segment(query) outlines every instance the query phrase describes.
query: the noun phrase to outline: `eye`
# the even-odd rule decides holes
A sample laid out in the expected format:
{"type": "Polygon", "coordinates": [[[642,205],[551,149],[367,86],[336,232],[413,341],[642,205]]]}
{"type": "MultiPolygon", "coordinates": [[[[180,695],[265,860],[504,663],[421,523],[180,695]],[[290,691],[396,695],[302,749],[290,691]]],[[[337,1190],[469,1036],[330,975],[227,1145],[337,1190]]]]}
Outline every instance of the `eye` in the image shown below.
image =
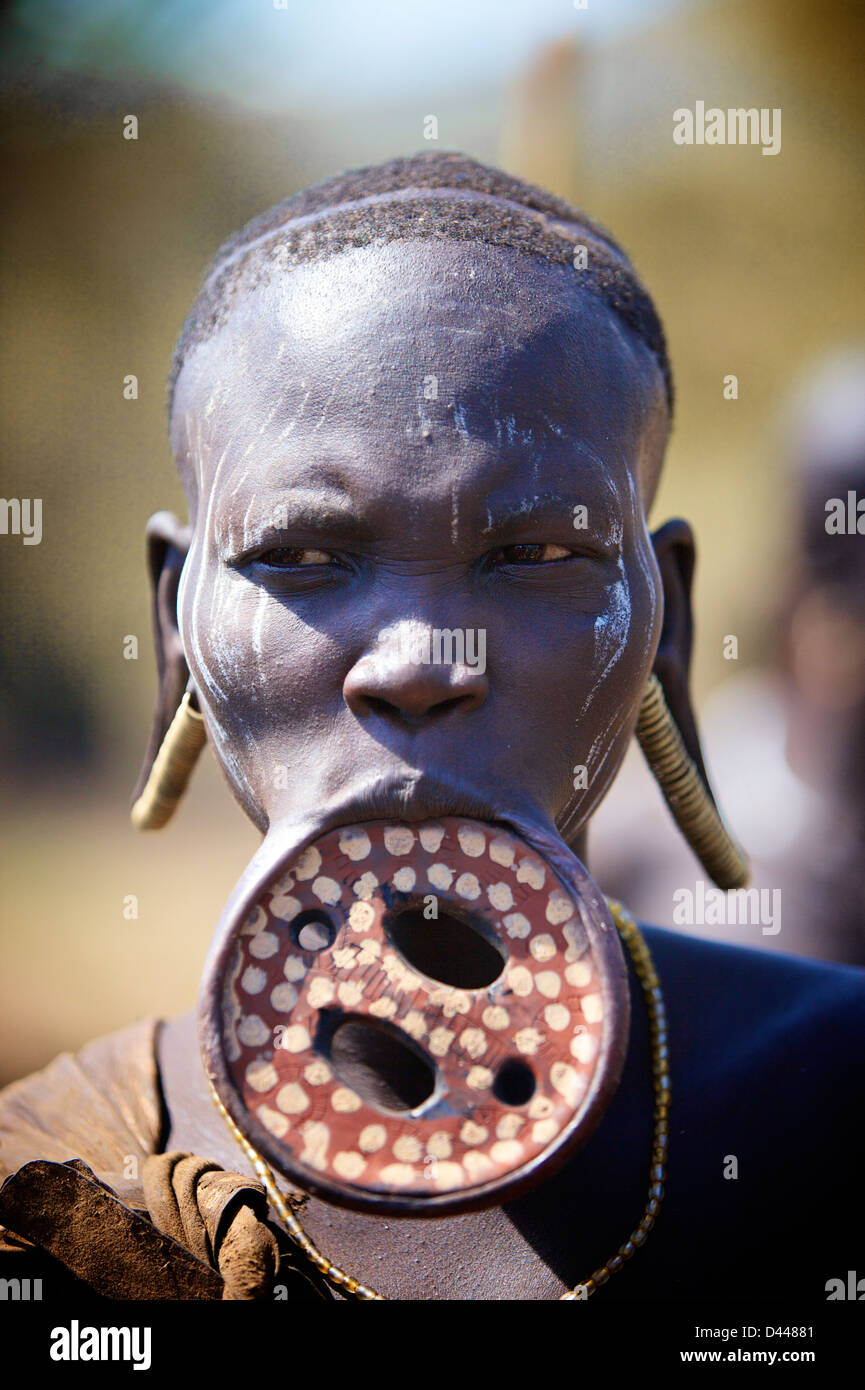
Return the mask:
{"type": "Polygon", "coordinates": [[[505,564],[531,564],[548,563],[572,558],[573,552],[565,547],[554,544],[528,543],[501,547],[494,556],[505,564]]]}
{"type": "Polygon", "coordinates": [[[289,568],[303,566],[329,565],[335,563],[335,557],[328,552],[311,548],[284,548],[275,548],[263,553],[259,558],[261,563],[273,568],[289,568]]]}

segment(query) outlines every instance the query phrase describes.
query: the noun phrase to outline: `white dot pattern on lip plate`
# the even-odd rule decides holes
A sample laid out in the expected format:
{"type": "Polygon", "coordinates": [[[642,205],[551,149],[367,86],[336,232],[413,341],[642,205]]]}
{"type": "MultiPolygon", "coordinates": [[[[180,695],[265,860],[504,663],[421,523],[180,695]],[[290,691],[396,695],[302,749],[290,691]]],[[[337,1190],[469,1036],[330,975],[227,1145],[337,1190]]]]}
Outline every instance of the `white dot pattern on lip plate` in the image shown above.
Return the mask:
{"type": "Polygon", "coordinates": [[[224,975],[223,1043],[230,1077],[244,1105],[271,1137],[287,1171],[302,1182],[304,1173],[370,1192],[417,1198],[460,1192],[501,1179],[543,1158],[572,1124],[590,1090],[604,1031],[604,989],[576,901],[566,894],[542,859],[505,831],[458,817],[423,826],[370,822],[332,832],[307,848],[264,894],[240,926],[224,975]],[[434,1095],[415,1111],[397,1114],[378,1110],[342,1082],[315,1043],[323,1010],[381,1021],[426,1057],[437,1079],[434,1095]],[[483,921],[500,943],[506,963],[494,984],[478,989],[455,988],[430,979],[402,958],[384,929],[390,903],[421,906],[432,892],[441,910],[460,910],[483,921]],[[325,911],[337,930],[332,943],[317,952],[303,950],[291,933],[291,916],[311,909],[325,911]],[[533,1077],[532,1095],[507,1093],[505,1078],[516,1069],[533,1077]]]}

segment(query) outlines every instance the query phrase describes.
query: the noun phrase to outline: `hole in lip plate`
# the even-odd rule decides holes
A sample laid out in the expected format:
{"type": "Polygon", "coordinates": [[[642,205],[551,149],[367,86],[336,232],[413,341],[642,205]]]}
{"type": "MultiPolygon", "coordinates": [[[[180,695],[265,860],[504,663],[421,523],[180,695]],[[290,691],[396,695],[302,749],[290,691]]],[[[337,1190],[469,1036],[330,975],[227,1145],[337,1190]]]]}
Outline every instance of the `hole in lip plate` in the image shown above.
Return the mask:
{"type": "Polygon", "coordinates": [[[317,953],[330,947],[336,939],[337,929],[329,914],[321,908],[310,908],[297,914],[290,924],[290,933],[292,941],[300,950],[310,953],[317,953]]]}
{"type": "Polygon", "coordinates": [[[495,1077],[492,1088],[494,1096],[503,1104],[510,1107],[517,1107],[527,1104],[534,1095],[536,1087],[535,1076],[527,1063],[518,1058],[509,1058],[500,1067],[495,1077]]]}
{"type": "Polygon", "coordinates": [[[385,1112],[408,1113],[423,1105],[434,1093],[437,1078],[435,1068],[410,1041],[401,1030],[386,1022],[359,1015],[343,1015],[330,1010],[323,1010],[316,1038],[316,1050],[327,1058],[339,1080],[372,1106],[385,1112]]]}
{"type": "Polygon", "coordinates": [[[409,902],[391,907],[384,919],[384,933],[409,966],[439,983],[461,989],[482,989],[490,986],[500,978],[506,965],[506,955],[482,916],[469,913],[439,894],[439,916],[432,918],[426,916],[419,903],[409,902]]]}

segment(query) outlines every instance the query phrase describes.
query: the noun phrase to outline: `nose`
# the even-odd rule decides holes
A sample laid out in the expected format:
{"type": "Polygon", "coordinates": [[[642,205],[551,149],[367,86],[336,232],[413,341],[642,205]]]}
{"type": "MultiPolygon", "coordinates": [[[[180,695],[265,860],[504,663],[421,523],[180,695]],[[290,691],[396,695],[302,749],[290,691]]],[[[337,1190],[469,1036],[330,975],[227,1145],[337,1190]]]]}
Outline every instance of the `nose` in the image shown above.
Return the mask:
{"type": "Polygon", "coordinates": [[[489,687],[485,669],[485,635],[482,643],[479,630],[437,629],[412,623],[380,634],[373,650],[365,652],[348,672],[343,685],[344,700],[356,717],[365,718],[377,714],[391,720],[411,724],[479,708],[486,699],[489,687]]]}

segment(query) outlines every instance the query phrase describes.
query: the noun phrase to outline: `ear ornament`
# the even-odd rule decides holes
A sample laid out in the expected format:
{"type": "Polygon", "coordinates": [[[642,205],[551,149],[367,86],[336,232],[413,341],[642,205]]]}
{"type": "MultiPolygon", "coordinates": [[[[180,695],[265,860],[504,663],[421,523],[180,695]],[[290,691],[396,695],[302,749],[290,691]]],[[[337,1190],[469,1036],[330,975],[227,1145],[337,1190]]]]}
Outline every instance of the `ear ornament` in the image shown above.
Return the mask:
{"type": "Polygon", "coordinates": [[[748,882],[751,870],[748,859],[727,828],[695,764],[689,755],[665,699],[660,681],[654,673],[650,678],[643,697],[636,730],[637,739],[673,817],[692,850],[716,885],[723,890],[741,888],[748,882]]]}
{"type": "Polygon", "coordinates": [[[170,820],[185,789],[206,740],[203,716],[194,704],[194,692],[187,689],[163,739],[145,784],[130,813],[133,826],[141,830],[160,829],[170,820]]]}

